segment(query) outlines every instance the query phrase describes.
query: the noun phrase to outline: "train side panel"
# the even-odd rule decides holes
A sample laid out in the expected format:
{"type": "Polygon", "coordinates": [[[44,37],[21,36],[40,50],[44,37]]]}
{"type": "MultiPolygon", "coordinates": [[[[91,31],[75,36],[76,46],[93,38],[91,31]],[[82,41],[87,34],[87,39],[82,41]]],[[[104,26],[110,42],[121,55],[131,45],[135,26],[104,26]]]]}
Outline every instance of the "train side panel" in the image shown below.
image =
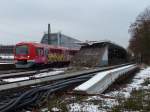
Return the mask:
{"type": "Polygon", "coordinates": [[[65,63],[69,63],[69,62],[73,56],[76,51],[77,53],[77,51],[61,47],[52,46],[36,43],[20,43],[18,44],[17,44],[15,49],[16,49],[14,54],[15,56],[15,62],[16,68],[27,68],[31,67],[35,65],[52,64],[58,63],[57,64],[57,66],[60,62],[61,64],[65,63]]]}

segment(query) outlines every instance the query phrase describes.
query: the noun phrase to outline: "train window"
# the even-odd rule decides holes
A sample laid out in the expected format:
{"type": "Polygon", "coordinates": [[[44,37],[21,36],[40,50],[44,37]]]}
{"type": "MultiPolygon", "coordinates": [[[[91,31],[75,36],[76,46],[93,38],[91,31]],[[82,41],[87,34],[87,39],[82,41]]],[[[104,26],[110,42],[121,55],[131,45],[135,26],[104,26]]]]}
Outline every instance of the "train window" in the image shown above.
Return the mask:
{"type": "Polygon", "coordinates": [[[50,52],[53,53],[54,53],[54,49],[50,49],[50,52]]]}
{"type": "Polygon", "coordinates": [[[61,54],[62,52],[62,50],[60,49],[56,49],[56,53],[61,54]]]}
{"type": "Polygon", "coordinates": [[[49,53],[49,50],[47,49],[45,49],[45,55],[46,57],[49,53]]]}
{"type": "Polygon", "coordinates": [[[60,54],[64,53],[63,52],[63,50],[60,50],[60,54]]]}
{"type": "Polygon", "coordinates": [[[58,51],[55,49],[51,49],[51,53],[56,53],[58,51]]]}
{"type": "Polygon", "coordinates": [[[56,53],[59,54],[59,49],[56,49],[56,53]]]}
{"type": "Polygon", "coordinates": [[[29,51],[28,48],[28,46],[26,45],[18,45],[20,46],[16,46],[15,52],[17,53],[15,54],[27,55],[29,51]]]}
{"type": "Polygon", "coordinates": [[[43,56],[44,55],[43,48],[37,48],[36,51],[38,56],[43,56]]]}

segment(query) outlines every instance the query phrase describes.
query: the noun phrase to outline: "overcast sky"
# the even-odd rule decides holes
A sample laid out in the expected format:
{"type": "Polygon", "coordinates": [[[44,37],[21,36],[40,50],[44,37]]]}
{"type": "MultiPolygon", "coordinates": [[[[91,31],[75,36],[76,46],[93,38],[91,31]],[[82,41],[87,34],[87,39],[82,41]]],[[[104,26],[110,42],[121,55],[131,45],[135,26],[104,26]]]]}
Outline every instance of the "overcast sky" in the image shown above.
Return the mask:
{"type": "Polygon", "coordinates": [[[128,32],[129,27],[132,22],[134,22],[137,16],[140,12],[144,11],[145,8],[149,6],[150,0],[0,0],[0,44],[14,44],[21,41],[40,41],[43,35],[47,30],[47,24],[50,23],[51,25],[52,32],[56,32],[61,31],[62,33],[80,40],[82,41],[89,40],[95,41],[104,40],[110,40],[122,46],[127,47],[130,36],[128,32]]]}

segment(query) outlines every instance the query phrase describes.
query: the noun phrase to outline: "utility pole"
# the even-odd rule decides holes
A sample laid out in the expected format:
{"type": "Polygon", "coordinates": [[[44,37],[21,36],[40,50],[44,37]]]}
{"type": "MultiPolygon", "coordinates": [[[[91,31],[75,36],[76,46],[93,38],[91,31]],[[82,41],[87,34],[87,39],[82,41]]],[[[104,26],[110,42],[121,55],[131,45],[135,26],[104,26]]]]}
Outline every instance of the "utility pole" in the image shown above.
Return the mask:
{"type": "Polygon", "coordinates": [[[51,28],[49,23],[48,25],[48,44],[50,44],[51,31],[51,28]]]}

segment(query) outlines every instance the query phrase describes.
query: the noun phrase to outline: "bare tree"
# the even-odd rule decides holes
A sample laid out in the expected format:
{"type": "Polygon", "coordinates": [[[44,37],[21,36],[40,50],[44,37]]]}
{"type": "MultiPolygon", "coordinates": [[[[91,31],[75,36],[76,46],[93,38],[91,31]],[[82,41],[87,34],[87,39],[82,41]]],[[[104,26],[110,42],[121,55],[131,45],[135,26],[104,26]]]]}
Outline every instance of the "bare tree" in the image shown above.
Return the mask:
{"type": "Polygon", "coordinates": [[[147,8],[143,11],[145,12],[140,13],[138,17],[137,17],[135,22],[131,24],[130,28],[129,29],[130,35],[131,33],[131,38],[129,42],[129,49],[136,55],[134,56],[141,57],[142,57],[142,61],[146,63],[149,63],[150,65],[150,7],[147,8]]]}

